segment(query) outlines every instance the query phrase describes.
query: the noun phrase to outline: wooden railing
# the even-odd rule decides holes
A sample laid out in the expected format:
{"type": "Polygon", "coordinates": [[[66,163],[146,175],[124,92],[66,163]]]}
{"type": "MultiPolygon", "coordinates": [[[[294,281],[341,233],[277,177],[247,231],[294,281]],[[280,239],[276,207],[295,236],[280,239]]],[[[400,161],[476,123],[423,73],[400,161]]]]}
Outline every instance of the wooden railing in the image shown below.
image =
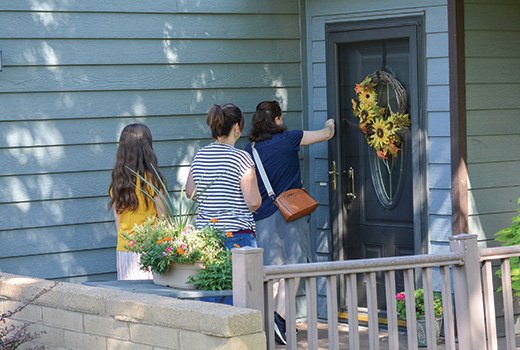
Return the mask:
{"type": "MultiPolygon", "coordinates": [[[[434,281],[441,289],[443,304],[443,321],[445,340],[444,349],[456,349],[456,330],[459,349],[497,349],[497,339],[493,298],[494,289],[492,281],[491,260],[500,260],[502,265],[502,281],[505,309],[507,349],[514,349],[514,328],[511,286],[509,270],[509,257],[520,256],[520,247],[478,249],[476,235],[462,234],[450,238],[450,253],[354,260],[274,266],[263,266],[262,259],[263,250],[258,248],[242,248],[233,250],[233,297],[235,306],[254,308],[262,311],[268,349],[275,349],[274,333],[273,284],[281,279],[285,279],[285,294],[287,333],[287,349],[296,349],[296,283],[301,279],[305,281],[307,335],[308,349],[318,349],[317,314],[317,278],[326,279],[327,315],[338,315],[338,276],[345,279],[349,332],[348,337],[349,349],[360,349],[360,339],[358,329],[358,276],[363,274],[366,287],[368,318],[368,349],[379,349],[378,293],[385,293],[389,350],[399,350],[398,319],[396,308],[396,272],[402,273],[406,298],[406,321],[408,349],[417,349],[417,334],[414,291],[420,284],[425,293],[425,315],[427,331],[427,349],[437,349],[433,301],[434,281]],[[376,273],[384,273],[385,291],[377,291],[376,273]],[[434,280],[433,272],[439,273],[434,280]],[[482,261],[482,278],[480,273],[482,261]],[[456,321],[454,316],[455,305],[456,321]]],[[[327,319],[329,349],[339,349],[338,317],[332,316],[327,319]]]]}
{"type": "Polygon", "coordinates": [[[515,325],[514,318],[513,297],[511,285],[510,258],[520,256],[520,246],[515,246],[511,247],[491,248],[485,248],[481,250],[480,258],[482,269],[482,281],[484,293],[484,303],[486,326],[487,350],[498,350],[496,321],[495,304],[495,293],[496,289],[493,284],[493,263],[495,262],[500,267],[501,275],[500,280],[504,314],[504,326],[507,349],[516,349],[515,340],[515,325]]]}

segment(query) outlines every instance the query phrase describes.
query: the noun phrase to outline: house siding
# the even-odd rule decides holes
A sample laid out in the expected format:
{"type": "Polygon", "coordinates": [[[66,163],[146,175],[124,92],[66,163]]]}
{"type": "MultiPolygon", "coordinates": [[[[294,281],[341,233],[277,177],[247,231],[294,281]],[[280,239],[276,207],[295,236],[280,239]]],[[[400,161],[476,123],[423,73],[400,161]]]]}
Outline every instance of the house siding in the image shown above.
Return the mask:
{"type": "MultiPolygon", "coordinates": [[[[129,0],[117,1],[96,0],[85,2],[56,1],[52,2],[13,1],[0,4],[0,49],[2,53],[3,69],[0,73],[0,258],[0,271],[37,277],[77,281],[114,278],[116,234],[112,216],[106,207],[108,203],[107,191],[120,132],[125,125],[135,122],[145,122],[152,131],[155,149],[171,189],[176,196],[185,182],[189,165],[196,151],[212,140],[205,122],[207,111],[213,103],[234,102],[243,109],[248,123],[257,103],[264,99],[279,99],[286,111],[286,122],[290,128],[303,128],[300,23],[300,6],[298,0],[278,1],[225,0],[218,3],[164,0],[144,3],[129,0]]],[[[247,142],[245,137],[240,140],[239,147],[247,142]]]]}
{"type": "Polygon", "coordinates": [[[465,0],[465,31],[467,118],[467,145],[469,201],[469,232],[478,233],[483,244],[494,246],[494,235],[498,230],[511,225],[511,218],[516,214],[517,200],[520,196],[520,108],[520,101],[517,92],[520,87],[520,2],[513,0],[465,0]]]}
{"type": "MultiPolygon", "coordinates": [[[[426,137],[427,179],[427,211],[424,226],[428,228],[426,248],[430,251],[442,251],[448,249],[448,240],[451,233],[451,191],[449,99],[449,79],[447,5],[445,0],[429,1],[334,1],[324,2],[313,0],[307,0],[307,26],[308,63],[307,70],[310,79],[308,89],[309,120],[314,128],[322,126],[327,117],[327,101],[325,37],[325,24],[329,23],[390,18],[401,16],[416,15],[424,16],[425,43],[425,62],[419,62],[419,67],[424,67],[424,79],[426,86],[419,87],[424,89],[426,101],[420,101],[426,118],[420,128],[426,137]]],[[[317,240],[317,260],[327,260],[331,258],[331,238],[328,202],[328,187],[320,185],[328,182],[328,151],[326,145],[319,145],[310,147],[309,161],[311,165],[311,179],[316,185],[314,195],[321,199],[320,204],[313,227],[317,240]]]]}

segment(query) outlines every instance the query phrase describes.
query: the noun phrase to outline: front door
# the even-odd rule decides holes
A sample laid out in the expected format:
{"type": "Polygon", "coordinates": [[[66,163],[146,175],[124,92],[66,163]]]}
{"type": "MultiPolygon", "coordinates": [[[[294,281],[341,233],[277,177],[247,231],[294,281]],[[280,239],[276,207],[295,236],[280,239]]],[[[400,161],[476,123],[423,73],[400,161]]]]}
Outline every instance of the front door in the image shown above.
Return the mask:
{"type": "MultiPolygon", "coordinates": [[[[420,240],[422,189],[419,163],[422,152],[420,148],[419,83],[418,58],[419,54],[418,35],[420,24],[420,18],[407,18],[401,20],[332,25],[327,26],[327,78],[328,108],[330,115],[336,116],[338,127],[337,137],[330,150],[331,183],[336,179],[336,186],[331,186],[331,207],[334,257],[339,260],[383,257],[403,255],[412,255],[420,250],[420,240]],[[357,97],[354,87],[368,75],[376,71],[388,72],[399,81],[406,90],[406,111],[410,116],[411,127],[400,134],[400,149],[396,156],[379,157],[375,148],[369,145],[367,136],[361,131],[359,117],[354,114],[351,101],[357,97]]],[[[377,87],[380,101],[386,100],[385,106],[395,111],[399,106],[392,87],[382,83],[377,87]]],[[[384,279],[381,273],[377,277],[378,307],[385,309],[384,279]]],[[[364,277],[360,275],[357,286],[360,307],[366,305],[366,295],[364,277]]],[[[340,304],[344,306],[346,292],[343,284],[340,280],[340,304]]],[[[404,288],[399,274],[396,282],[398,291],[404,288]]]]}

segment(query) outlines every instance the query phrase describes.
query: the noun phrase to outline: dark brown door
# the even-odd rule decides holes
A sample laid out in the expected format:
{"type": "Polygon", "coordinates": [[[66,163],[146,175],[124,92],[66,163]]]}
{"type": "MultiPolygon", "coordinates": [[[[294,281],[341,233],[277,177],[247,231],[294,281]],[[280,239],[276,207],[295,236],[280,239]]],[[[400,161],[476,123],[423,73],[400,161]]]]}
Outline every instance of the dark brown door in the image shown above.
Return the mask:
{"type": "MultiPolygon", "coordinates": [[[[336,190],[332,189],[331,194],[334,246],[337,259],[350,259],[373,258],[414,254],[415,248],[416,211],[417,195],[414,201],[414,177],[420,176],[414,165],[418,158],[413,156],[414,149],[413,134],[417,125],[401,135],[402,147],[397,157],[384,160],[378,158],[375,150],[368,145],[359,125],[359,118],[352,113],[352,99],[356,97],[354,86],[362,81],[365,76],[378,70],[389,72],[395,76],[407,91],[409,105],[407,110],[410,114],[418,112],[416,26],[406,26],[387,28],[367,28],[333,32],[329,34],[327,50],[328,82],[332,82],[328,87],[329,112],[334,109],[338,124],[338,136],[331,152],[331,167],[335,165],[338,173],[336,190]]],[[[381,273],[377,277],[378,289],[378,306],[385,309],[384,277],[381,273]]],[[[366,294],[363,276],[358,277],[358,294],[360,306],[366,305],[366,294]]],[[[397,275],[397,290],[403,289],[401,276],[397,275]]],[[[340,302],[344,305],[345,291],[343,286],[340,291],[340,302]]],[[[418,123],[418,116],[412,117],[412,123],[418,123]]],[[[394,99],[390,98],[390,103],[395,104],[394,99]]]]}

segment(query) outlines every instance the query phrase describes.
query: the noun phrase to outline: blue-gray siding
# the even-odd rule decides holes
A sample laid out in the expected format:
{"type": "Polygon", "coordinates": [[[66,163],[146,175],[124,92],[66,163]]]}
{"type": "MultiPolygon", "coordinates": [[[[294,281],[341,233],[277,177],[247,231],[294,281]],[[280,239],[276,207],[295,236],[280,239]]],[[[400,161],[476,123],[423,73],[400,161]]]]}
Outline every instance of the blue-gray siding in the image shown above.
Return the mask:
{"type": "Polygon", "coordinates": [[[298,0],[276,1],[229,0],[216,2],[160,0],[151,2],[94,0],[39,2],[25,0],[0,3],[0,47],[4,65],[0,77],[0,212],[0,270],[27,275],[76,281],[90,279],[113,278],[115,269],[115,230],[111,214],[106,210],[108,185],[120,131],[127,123],[144,122],[150,126],[159,160],[173,191],[179,191],[185,180],[189,163],[196,151],[211,140],[205,122],[205,115],[212,103],[234,102],[242,108],[248,120],[259,100],[278,98],[287,110],[287,121],[290,128],[302,128],[303,120],[300,26],[300,6],[298,0]]]}
{"type": "Polygon", "coordinates": [[[520,101],[517,94],[520,87],[520,2],[513,0],[465,0],[465,9],[466,75],[467,101],[467,122],[469,193],[469,214],[470,232],[479,233],[481,240],[487,240],[489,245],[494,245],[494,234],[500,229],[511,225],[511,218],[516,215],[517,200],[520,196],[520,101]]]}

